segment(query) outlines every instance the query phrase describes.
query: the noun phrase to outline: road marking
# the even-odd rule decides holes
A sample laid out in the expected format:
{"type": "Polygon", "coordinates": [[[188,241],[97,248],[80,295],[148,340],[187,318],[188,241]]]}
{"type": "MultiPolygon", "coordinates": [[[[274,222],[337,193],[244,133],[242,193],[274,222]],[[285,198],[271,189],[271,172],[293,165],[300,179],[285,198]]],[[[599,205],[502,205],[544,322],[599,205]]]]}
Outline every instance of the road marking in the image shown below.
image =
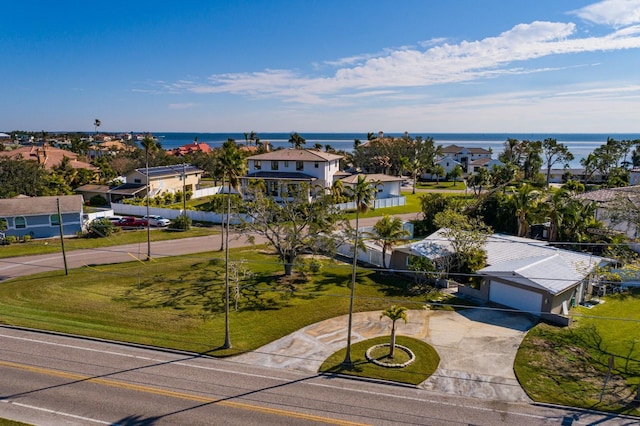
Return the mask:
{"type": "Polygon", "coordinates": [[[164,396],[205,403],[221,405],[233,408],[270,414],[283,417],[288,417],[330,424],[350,426],[363,426],[366,424],[326,417],[273,408],[265,407],[244,403],[212,398],[153,387],[127,383],[110,379],[101,378],[49,369],[4,361],[0,361],[0,366],[46,375],[78,381],[89,382],[107,386],[164,396]]]}
{"type": "Polygon", "coordinates": [[[55,410],[52,410],[44,408],[12,401],[0,400],[2,402],[19,407],[26,408],[33,410],[45,412],[45,413],[54,414],[66,417],[70,417],[76,419],[100,424],[109,425],[113,425],[113,423],[76,415],[55,410]]]}
{"type": "MultiPolygon", "coordinates": [[[[182,361],[172,361],[164,359],[129,354],[121,352],[109,351],[53,342],[49,342],[41,340],[15,336],[0,334],[0,337],[4,337],[12,339],[68,348],[136,359],[155,362],[164,363],[171,362],[172,364],[192,368],[218,372],[229,373],[228,369],[190,364],[182,361]]],[[[452,403],[429,399],[400,395],[392,395],[382,392],[377,392],[360,389],[350,389],[351,391],[365,394],[390,397],[398,399],[454,406],[455,407],[458,403],[452,403]]],[[[477,406],[466,406],[470,408],[480,411],[502,412],[523,417],[539,419],[545,419],[545,416],[523,413],[512,412],[477,406]]],[[[270,376],[252,373],[234,371],[231,373],[239,375],[267,379],[285,383],[291,380],[270,376]]],[[[332,389],[345,389],[343,387],[322,383],[307,382],[303,385],[322,387],[332,389]]],[[[219,362],[228,362],[232,363],[233,361],[215,359],[211,358],[212,361],[219,362]]]]}

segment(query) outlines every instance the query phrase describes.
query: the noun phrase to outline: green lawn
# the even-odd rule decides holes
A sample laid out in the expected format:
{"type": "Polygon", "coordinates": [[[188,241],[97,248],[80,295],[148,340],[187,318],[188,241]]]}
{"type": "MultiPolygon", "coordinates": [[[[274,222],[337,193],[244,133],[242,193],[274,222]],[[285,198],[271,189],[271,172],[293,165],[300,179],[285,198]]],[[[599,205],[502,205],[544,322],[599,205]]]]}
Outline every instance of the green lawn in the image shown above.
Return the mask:
{"type": "MultiPolygon", "coordinates": [[[[224,283],[223,253],[218,252],[168,258],[147,262],[136,262],[71,270],[69,276],[58,273],[49,273],[7,281],[0,286],[0,319],[1,323],[145,344],[224,356],[250,351],[312,323],[348,313],[351,266],[326,259],[321,272],[304,279],[299,276],[286,278],[281,276],[283,269],[274,255],[253,247],[231,250],[231,258],[238,262],[243,259],[254,276],[243,281],[237,311],[230,312],[232,350],[218,350],[224,339],[223,291],[224,283]]],[[[425,296],[404,296],[405,279],[360,269],[356,290],[355,311],[383,310],[393,303],[401,303],[409,308],[420,308],[425,296]]]]}
{"type": "Polygon", "coordinates": [[[606,297],[605,302],[590,309],[577,307],[573,323],[570,327],[560,328],[541,323],[529,331],[518,352],[514,366],[517,377],[531,398],[536,401],[560,404],[635,415],[640,415],[639,405],[632,402],[637,393],[640,380],[640,330],[638,326],[640,319],[640,291],[606,297]],[[614,364],[611,376],[600,401],[609,361],[612,356],[614,364]]]}
{"type": "MultiPolygon", "coordinates": [[[[147,234],[146,230],[127,230],[116,233],[109,237],[103,238],[65,238],[64,244],[66,250],[88,249],[95,248],[127,244],[142,243],[147,241],[147,234]]],[[[0,246],[0,258],[4,258],[29,255],[52,253],[57,253],[61,251],[61,245],[59,237],[50,239],[42,239],[34,240],[24,243],[16,243],[9,245],[0,246]]],[[[211,235],[219,232],[219,228],[213,227],[193,227],[187,231],[172,231],[164,229],[151,229],[150,236],[152,241],[162,241],[171,239],[195,237],[211,235]]]]}
{"type": "Polygon", "coordinates": [[[451,190],[458,191],[464,191],[466,187],[465,183],[462,181],[452,182],[454,181],[443,181],[437,182],[417,182],[416,188],[421,189],[451,190]]]}
{"type": "Polygon", "coordinates": [[[416,385],[428,379],[435,371],[439,365],[440,359],[435,349],[423,341],[400,335],[396,337],[396,343],[408,348],[414,353],[416,360],[405,368],[388,368],[380,366],[368,361],[365,354],[370,347],[380,344],[389,343],[390,336],[382,336],[352,344],[350,356],[353,364],[351,368],[343,367],[342,363],[345,358],[346,348],[336,352],[323,363],[319,371],[325,373],[335,373],[406,383],[416,385]]]}

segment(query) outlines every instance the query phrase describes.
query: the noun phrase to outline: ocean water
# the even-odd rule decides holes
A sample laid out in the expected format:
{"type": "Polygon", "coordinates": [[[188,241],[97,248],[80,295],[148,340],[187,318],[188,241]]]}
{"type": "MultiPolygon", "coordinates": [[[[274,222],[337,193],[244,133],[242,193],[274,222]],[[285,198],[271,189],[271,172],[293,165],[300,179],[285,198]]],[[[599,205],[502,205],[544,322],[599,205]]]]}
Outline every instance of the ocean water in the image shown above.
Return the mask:
{"type": "MultiPolygon", "coordinates": [[[[411,133],[412,137],[420,136],[424,138],[432,137],[437,144],[445,146],[453,144],[469,147],[478,147],[492,150],[495,159],[504,148],[505,141],[510,138],[535,141],[553,138],[567,146],[576,159],[571,163],[571,167],[580,167],[579,161],[601,145],[605,144],[609,137],[618,140],[640,140],[640,134],[604,134],[582,133],[563,133],[559,134],[547,133],[473,133],[411,133]]],[[[244,133],[152,133],[158,138],[164,149],[171,149],[194,141],[197,136],[199,142],[204,142],[213,147],[218,147],[230,137],[238,142],[245,142],[244,133]]],[[[352,151],[355,138],[363,142],[367,140],[367,133],[299,133],[306,141],[306,147],[313,147],[317,142],[323,146],[329,145],[337,150],[352,151]]],[[[258,137],[263,141],[269,141],[272,147],[291,147],[289,141],[290,133],[258,133],[258,137]]],[[[402,137],[404,133],[385,133],[385,136],[402,137]]]]}

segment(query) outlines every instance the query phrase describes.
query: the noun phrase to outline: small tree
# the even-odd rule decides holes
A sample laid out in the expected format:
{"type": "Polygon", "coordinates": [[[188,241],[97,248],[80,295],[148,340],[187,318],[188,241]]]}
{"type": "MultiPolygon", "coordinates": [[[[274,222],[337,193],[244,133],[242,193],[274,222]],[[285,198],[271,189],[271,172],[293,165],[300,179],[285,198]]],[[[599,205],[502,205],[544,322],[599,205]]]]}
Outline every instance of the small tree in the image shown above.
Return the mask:
{"type": "Polygon", "coordinates": [[[110,236],[119,229],[114,226],[111,221],[106,218],[100,218],[94,220],[89,224],[87,232],[87,236],[93,238],[106,237],[110,236]]]}
{"type": "Polygon", "coordinates": [[[174,229],[183,230],[189,230],[191,226],[192,221],[190,220],[192,219],[185,215],[181,215],[179,216],[173,220],[171,222],[170,228],[174,229]]]}
{"type": "Polygon", "coordinates": [[[389,318],[392,322],[389,358],[393,359],[396,342],[396,329],[395,325],[397,320],[401,319],[407,324],[407,313],[406,315],[407,308],[402,306],[392,305],[392,306],[381,312],[380,319],[384,317],[389,318]]]}
{"type": "Polygon", "coordinates": [[[383,268],[387,268],[386,261],[386,255],[387,251],[391,251],[396,244],[404,240],[410,236],[410,232],[403,228],[403,224],[402,220],[396,217],[392,217],[387,214],[373,226],[374,233],[367,233],[370,238],[381,245],[382,249],[382,264],[383,268]]]}

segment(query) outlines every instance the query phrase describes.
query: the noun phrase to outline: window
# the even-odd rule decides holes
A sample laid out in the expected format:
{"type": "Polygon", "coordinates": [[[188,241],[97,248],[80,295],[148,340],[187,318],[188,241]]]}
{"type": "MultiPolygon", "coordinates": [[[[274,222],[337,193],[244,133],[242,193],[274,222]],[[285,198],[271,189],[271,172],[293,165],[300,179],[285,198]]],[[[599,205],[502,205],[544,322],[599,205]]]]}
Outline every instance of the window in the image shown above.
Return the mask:
{"type": "Polygon", "coordinates": [[[50,216],[50,222],[51,226],[55,226],[60,225],[60,219],[58,215],[57,214],[53,214],[51,215],[50,216]]]}
{"type": "Polygon", "coordinates": [[[270,196],[277,196],[278,194],[278,182],[276,181],[269,181],[268,186],[268,191],[270,196]]]}
{"type": "Polygon", "coordinates": [[[277,161],[271,161],[271,170],[278,170],[279,168],[279,162],[277,161]]]}
{"type": "Polygon", "coordinates": [[[20,216],[21,217],[16,217],[14,220],[15,228],[18,229],[22,229],[26,228],[26,220],[25,218],[20,216]]]}
{"type": "Polygon", "coordinates": [[[302,171],[304,169],[304,165],[303,161],[296,161],[296,170],[298,171],[302,171]]]}
{"type": "Polygon", "coordinates": [[[134,183],[140,184],[142,183],[141,179],[137,178],[135,178],[134,181],[134,183]]]}
{"type": "Polygon", "coordinates": [[[261,160],[255,160],[254,163],[254,169],[257,170],[261,170],[261,160]]]}
{"type": "Polygon", "coordinates": [[[317,162],[314,163],[314,168],[318,168],[319,167],[319,163],[317,162]]]}
{"type": "Polygon", "coordinates": [[[289,167],[289,163],[288,161],[284,161],[284,167],[287,168],[289,167]]]}

